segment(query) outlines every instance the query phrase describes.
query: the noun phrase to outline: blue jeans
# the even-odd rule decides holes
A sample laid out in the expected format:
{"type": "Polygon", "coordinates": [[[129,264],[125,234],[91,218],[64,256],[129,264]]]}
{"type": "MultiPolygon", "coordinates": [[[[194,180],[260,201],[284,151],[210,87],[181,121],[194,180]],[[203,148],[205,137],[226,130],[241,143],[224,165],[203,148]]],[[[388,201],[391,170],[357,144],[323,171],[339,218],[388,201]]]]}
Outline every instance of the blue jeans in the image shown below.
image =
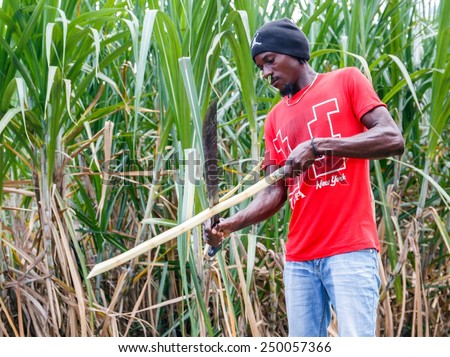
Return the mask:
{"type": "Polygon", "coordinates": [[[380,283],[378,268],[377,250],[373,249],[362,250],[304,262],[286,262],[284,270],[284,277],[286,304],[290,337],[315,337],[328,336],[327,329],[331,320],[331,305],[337,316],[339,336],[375,336],[380,283]]]}

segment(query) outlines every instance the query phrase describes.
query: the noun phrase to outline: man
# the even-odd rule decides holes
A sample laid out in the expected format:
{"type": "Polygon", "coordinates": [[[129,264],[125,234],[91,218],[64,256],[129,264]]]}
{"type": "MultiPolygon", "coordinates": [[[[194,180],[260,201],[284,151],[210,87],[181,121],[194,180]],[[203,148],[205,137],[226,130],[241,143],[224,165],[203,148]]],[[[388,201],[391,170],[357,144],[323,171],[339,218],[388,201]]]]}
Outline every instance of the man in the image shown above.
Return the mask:
{"type": "Polygon", "coordinates": [[[316,73],[309,64],[310,54],[308,41],[302,31],[289,18],[266,23],[255,33],[251,46],[252,58],[265,77],[284,97],[268,114],[265,125],[265,140],[266,150],[264,166],[266,175],[284,165],[286,177],[258,194],[247,208],[211,227],[205,227],[205,239],[213,247],[232,232],[262,221],[276,213],[288,199],[292,212],[286,248],[286,261],[284,271],[285,292],[290,336],[327,336],[332,307],[336,313],[339,336],[375,336],[379,286],[378,263],[377,256],[379,249],[370,183],[369,160],[400,154],[404,151],[404,141],[396,124],[368,81],[357,68],[346,68],[323,74],[316,73]]]}

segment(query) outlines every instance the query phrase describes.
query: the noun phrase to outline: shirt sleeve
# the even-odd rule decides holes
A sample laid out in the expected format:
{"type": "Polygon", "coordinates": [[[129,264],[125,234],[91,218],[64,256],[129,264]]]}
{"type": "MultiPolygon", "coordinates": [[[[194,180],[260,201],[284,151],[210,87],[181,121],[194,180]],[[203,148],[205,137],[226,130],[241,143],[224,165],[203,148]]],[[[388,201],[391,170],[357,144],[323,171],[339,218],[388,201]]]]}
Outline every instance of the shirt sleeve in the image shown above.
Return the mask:
{"type": "Polygon", "coordinates": [[[355,115],[359,120],[368,112],[376,107],[381,106],[387,107],[386,104],[381,101],[379,97],[375,91],[371,82],[363,75],[359,69],[355,67],[351,67],[348,71],[348,76],[347,81],[348,85],[348,89],[351,100],[352,108],[355,115]]]}

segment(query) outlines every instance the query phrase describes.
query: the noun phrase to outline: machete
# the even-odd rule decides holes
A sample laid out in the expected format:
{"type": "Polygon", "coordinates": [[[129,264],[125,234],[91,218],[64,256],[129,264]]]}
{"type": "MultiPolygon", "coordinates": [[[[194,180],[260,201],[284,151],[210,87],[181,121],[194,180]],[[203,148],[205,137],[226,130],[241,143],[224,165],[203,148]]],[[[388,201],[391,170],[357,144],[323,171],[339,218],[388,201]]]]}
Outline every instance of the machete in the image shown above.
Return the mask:
{"type": "MultiPolygon", "coordinates": [[[[218,165],[217,131],[217,99],[213,99],[207,110],[203,124],[202,135],[202,141],[204,156],[204,170],[208,202],[210,208],[219,203],[219,188],[218,165]]],[[[221,242],[218,246],[209,248],[208,255],[212,258],[221,248],[222,244],[221,242]]],[[[219,214],[213,215],[210,220],[210,224],[211,228],[219,223],[219,214]]]]}

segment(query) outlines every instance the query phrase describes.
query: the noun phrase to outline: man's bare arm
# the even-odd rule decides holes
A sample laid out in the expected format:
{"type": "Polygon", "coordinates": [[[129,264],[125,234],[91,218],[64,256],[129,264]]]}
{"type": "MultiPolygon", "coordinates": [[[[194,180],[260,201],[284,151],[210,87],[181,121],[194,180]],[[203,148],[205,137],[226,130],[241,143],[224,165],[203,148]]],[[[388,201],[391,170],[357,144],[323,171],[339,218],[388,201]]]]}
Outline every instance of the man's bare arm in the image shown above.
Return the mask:
{"type": "MultiPolygon", "coordinates": [[[[220,243],[223,238],[227,236],[232,232],[240,230],[246,227],[263,221],[275,214],[284,204],[287,198],[287,190],[285,186],[284,180],[280,180],[257,194],[245,209],[228,218],[220,220],[219,224],[214,227],[211,227],[205,224],[205,239],[209,245],[216,246],[220,243]]],[[[266,175],[269,175],[277,169],[277,166],[268,166],[266,169],[266,175]]]]}
{"type": "MultiPolygon", "coordinates": [[[[368,130],[353,136],[344,138],[334,138],[330,137],[320,138],[315,138],[314,142],[318,153],[340,157],[371,159],[379,159],[389,157],[389,156],[402,154],[404,150],[404,141],[400,131],[388,111],[384,106],[380,106],[373,109],[367,113],[361,118],[361,122],[368,130]]],[[[291,153],[286,162],[285,167],[286,177],[294,175],[306,170],[314,161],[316,156],[309,140],[298,145],[291,153]]]]}
{"type": "Polygon", "coordinates": [[[373,159],[379,159],[402,154],[404,150],[404,141],[400,131],[388,111],[384,106],[379,106],[366,113],[361,119],[361,123],[369,130],[351,137],[343,138],[321,138],[316,140],[316,144],[319,152],[324,152],[330,149],[334,156],[373,159]]]}

